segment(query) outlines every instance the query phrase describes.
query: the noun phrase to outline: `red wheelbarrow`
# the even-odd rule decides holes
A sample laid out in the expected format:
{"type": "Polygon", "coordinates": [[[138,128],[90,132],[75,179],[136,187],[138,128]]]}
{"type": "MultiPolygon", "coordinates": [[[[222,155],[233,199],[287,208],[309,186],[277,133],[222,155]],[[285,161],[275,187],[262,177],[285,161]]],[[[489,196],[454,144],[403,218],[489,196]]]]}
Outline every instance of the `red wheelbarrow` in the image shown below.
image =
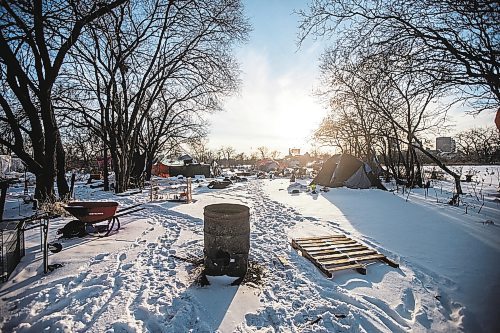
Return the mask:
{"type": "MultiPolygon", "coordinates": [[[[115,226],[116,223],[116,231],[118,231],[120,227],[120,222],[119,217],[139,211],[145,208],[138,208],[141,204],[134,205],[123,209],[117,215],[118,202],[110,201],[96,202],[98,201],[76,201],[66,204],[68,205],[63,208],[79,220],[70,222],[67,226],[73,223],[69,228],[68,234],[71,236],[80,236],[89,233],[95,233],[99,236],[103,237],[108,236],[115,226]],[[101,222],[107,222],[107,225],[94,225],[101,222]],[[90,228],[86,227],[90,225],[90,228]]],[[[64,227],[61,232],[64,236],[67,232],[63,231],[64,227]]]]}

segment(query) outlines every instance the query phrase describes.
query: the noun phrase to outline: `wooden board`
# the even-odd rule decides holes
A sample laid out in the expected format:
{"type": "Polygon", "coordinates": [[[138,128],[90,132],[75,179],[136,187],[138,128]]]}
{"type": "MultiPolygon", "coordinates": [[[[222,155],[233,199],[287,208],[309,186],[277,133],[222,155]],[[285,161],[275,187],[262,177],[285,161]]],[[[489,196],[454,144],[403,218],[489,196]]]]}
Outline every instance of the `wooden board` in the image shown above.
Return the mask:
{"type": "MultiPolygon", "coordinates": [[[[366,251],[370,251],[367,247],[363,246],[359,246],[354,248],[350,248],[347,250],[353,250],[351,251],[341,251],[343,250],[336,252],[326,252],[315,254],[314,253],[314,257],[318,260],[330,259],[333,258],[341,256],[339,255],[348,256],[353,256],[357,254],[356,252],[366,251]]],[[[360,253],[363,254],[365,253],[360,253]]]]}
{"type": "Polygon", "coordinates": [[[343,240],[343,241],[327,243],[317,244],[308,244],[304,245],[299,243],[300,246],[307,249],[318,249],[340,245],[349,244],[356,244],[356,242],[352,240],[343,240]]]}
{"type": "Polygon", "coordinates": [[[350,257],[342,259],[331,260],[325,261],[320,261],[323,265],[328,266],[333,265],[337,265],[349,262],[367,261],[369,260],[380,259],[384,257],[382,254],[378,254],[373,251],[371,251],[375,254],[366,255],[361,257],[350,257]]]}
{"type": "Polygon", "coordinates": [[[336,237],[320,239],[304,240],[296,240],[299,244],[303,245],[308,244],[323,243],[328,242],[332,240],[340,240],[347,239],[347,237],[343,236],[341,237],[336,237]]]}
{"type": "Polygon", "coordinates": [[[386,263],[392,267],[400,267],[397,263],[391,260],[374,250],[350,238],[343,235],[335,234],[337,235],[328,235],[316,237],[292,239],[292,247],[299,251],[327,276],[332,277],[334,272],[350,269],[354,269],[363,275],[367,272],[366,264],[374,260],[379,260],[386,263]]]}
{"type": "Polygon", "coordinates": [[[285,267],[290,267],[290,263],[289,262],[284,256],[278,255],[276,256],[281,265],[285,267]]]}
{"type": "Polygon", "coordinates": [[[295,238],[295,241],[298,242],[304,241],[319,240],[335,238],[344,238],[347,236],[340,234],[333,234],[331,235],[325,236],[311,237],[299,238],[295,238]]]}
{"type": "Polygon", "coordinates": [[[363,246],[356,242],[355,243],[349,244],[342,244],[334,246],[333,245],[329,248],[323,248],[315,250],[308,249],[308,252],[317,254],[330,253],[331,249],[344,250],[346,251],[350,249],[363,249],[368,247],[364,246],[363,246]]]}

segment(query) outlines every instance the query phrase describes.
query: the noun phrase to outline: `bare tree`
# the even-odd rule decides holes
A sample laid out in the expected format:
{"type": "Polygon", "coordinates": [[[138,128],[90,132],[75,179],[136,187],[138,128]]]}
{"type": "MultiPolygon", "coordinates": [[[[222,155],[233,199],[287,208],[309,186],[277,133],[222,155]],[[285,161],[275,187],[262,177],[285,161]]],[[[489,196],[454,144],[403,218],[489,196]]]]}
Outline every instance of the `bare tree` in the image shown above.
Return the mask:
{"type": "Polygon", "coordinates": [[[194,128],[203,123],[200,119],[201,112],[212,112],[220,109],[222,98],[235,90],[238,84],[237,75],[237,65],[231,53],[232,45],[245,39],[249,28],[242,14],[242,6],[239,0],[183,1],[152,0],[147,2],[131,1],[129,5],[113,12],[113,16],[99,21],[89,29],[89,35],[79,43],[74,56],[78,77],[73,79],[84,87],[66,109],[85,109],[84,118],[88,125],[100,129],[104,140],[109,146],[115,169],[115,192],[121,192],[127,189],[131,172],[137,163],[133,156],[148,155],[148,160],[166,144],[178,144],[184,139],[193,139],[193,135],[204,135],[194,128]],[[87,99],[92,102],[82,105],[81,101],[87,99]]]}
{"type": "Polygon", "coordinates": [[[461,194],[460,181],[459,176],[447,167],[423,147],[421,136],[434,128],[443,128],[448,105],[432,104],[445,94],[446,86],[434,80],[434,77],[415,69],[412,58],[400,59],[389,54],[381,53],[378,48],[367,48],[363,51],[373,51],[359,56],[355,62],[347,61],[339,57],[337,53],[327,54],[324,59],[323,74],[330,79],[328,90],[332,97],[332,112],[340,115],[342,123],[337,123],[333,134],[338,135],[340,125],[344,127],[342,140],[355,144],[355,152],[366,146],[367,156],[371,155],[374,144],[378,141],[380,146],[384,148],[384,158],[387,166],[392,165],[393,174],[399,178],[401,171],[392,164],[395,157],[400,165],[401,161],[405,169],[404,174],[407,186],[422,185],[420,161],[416,153],[416,149],[428,156],[444,170],[454,177],[457,190],[457,194],[461,194]]]}
{"type": "Polygon", "coordinates": [[[54,110],[53,89],[68,53],[89,23],[102,16],[125,2],[125,0],[103,1],[78,1],[46,0],[21,1],[1,0],[0,5],[0,122],[6,124],[9,134],[1,134],[0,144],[9,148],[25,163],[28,169],[36,175],[36,197],[43,200],[55,198],[54,189],[54,181],[57,175],[57,183],[60,197],[65,196],[69,191],[65,176],[65,155],[54,110]],[[9,135],[13,140],[8,140],[9,135]]]}
{"type": "Polygon", "coordinates": [[[348,59],[368,45],[376,45],[380,50],[391,51],[394,57],[404,58],[411,55],[414,67],[446,85],[452,84],[456,89],[451,91],[457,99],[465,98],[471,100],[475,111],[498,108],[500,104],[500,8],[497,1],[485,0],[464,1],[446,0],[441,1],[423,0],[311,0],[309,10],[299,12],[302,18],[299,37],[302,42],[308,35],[332,37],[333,49],[348,59]],[[400,48],[399,45],[411,45],[411,49],[407,47],[400,48]]]}
{"type": "Polygon", "coordinates": [[[257,148],[257,153],[259,157],[258,158],[262,159],[270,157],[269,156],[269,148],[265,146],[262,146],[257,148]]]}
{"type": "Polygon", "coordinates": [[[197,138],[189,143],[189,149],[192,154],[192,156],[198,160],[198,161],[206,163],[211,163],[211,162],[214,158],[215,154],[213,150],[211,150],[208,146],[208,140],[205,138],[197,138]]]}
{"type": "Polygon", "coordinates": [[[482,163],[492,163],[500,161],[500,134],[497,129],[491,127],[487,128],[475,128],[459,132],[456,137],[456,141],[459,154],[465,162],[482,163]]]}
{"type": "Polygon", "coordinates": [[[231,160],[235,154],[236,152],[236,151],[233,147],[229,146],[224,146],[220,148],[220,149],[223,155],[226,160],[228,165],[232,164],[231,163],[231,160]]]}
{"type": "Polygon", "coordinates": [[[209,109],[200,109],[201,104],[198,99],[194,100],[185,99],[181,100],[174,98],[167,98],[163,93],[160,100],[155,102],[146,117],[141,135],[139,137],[139,148],[146,153],[146,180],[150,179],[153,161],[158,154],[162,151],[171,149],[171,147],[198,141],[206,136],[206,125],[202,115],[209,109]]]}
{"type": "Polygon", "coordinates": [[[96,167],[98,157],[103,157],[100,155],[101,151],[95,147],[99,147],[100,142],[99,137],[95,136],[93,132],[87,128],[78,128],[74,123],[67,127],[61,126],[61,134],[64,148],[66,155],[66,162],[69,168],[84,168],[88,172],[95,172],[94,168],[96,167]]]}

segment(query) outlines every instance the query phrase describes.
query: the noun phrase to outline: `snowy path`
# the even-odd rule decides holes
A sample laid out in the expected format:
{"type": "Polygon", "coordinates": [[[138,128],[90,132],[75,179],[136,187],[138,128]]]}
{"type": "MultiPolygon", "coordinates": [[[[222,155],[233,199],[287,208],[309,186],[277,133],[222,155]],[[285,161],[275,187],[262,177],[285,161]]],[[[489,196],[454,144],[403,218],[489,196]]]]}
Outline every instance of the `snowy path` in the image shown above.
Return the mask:
{"type": "MultiPolygon", "coordinates": [[[[189,205],[176,205],[160,202],[148,203],[140,218],[127,225],[115,236],[123,239],[122,243],[112,239],[79,244],[52,257],[66,266],[40,279],[31,279],[28,285],[23,285],[23,272],[35,275],[38,263],[32,263],[0,289],[4,319],[0,330],[7,332],[65,331],[70,332],[227,332],[332,332],[336,331],[359,332],[396,332],[463,331],[464,306],[457,303],[449,292],[458,287],[455,283],[405,256],[404,248],[388,243],[376,230],[356,223],[354,216],[380,218],[363,209],[346,210],[348,194],[358,193],[361,202],[386,195],[378,191],[354,192],[338,191],[327,197],[304,194],[293,196],[286,191],[287,180],[253,180],[224,190],[210,191],[205,188],[195,189],[196,202],[189,205]],[[264,277],[259,285],[229,286],[226,279],[211,279],[212,285],[201,288],[195,282],[200,268],[178,258],[201,259],[203,252],[203,206],[217,202],[232,202],[248,205],[251,210],[251,242],[250,259],[263,267],[264,277]],[[378,262],[370,265],[366,277],[351,271],[339,273],[329,280],[290,246],[290,238],[321,233],[341,232],[374,247],[402,264],[399,270],[378,262]],[[290,264],[284,267],[278,260],[278,255],[287,258],[290,264]],[[339,196],[339,207],[333,204],[334,196],[339,196]]],[[[127,204],[147,201],[147,193],[124,199],[127,204]]],[[[382,200],[392,200],[397,197],[392,196],[382,200]]]]}
{"type": "MultiPolygon", "coordinates": [[[[262,328],[272,328],[277,331],[284,330],[326,332],[351,330],[372,332],[383,331],[400,332],[411,331],[424,331],[431,328],[430,315],[439,328],[453,329],[454,325],[440,312],[438,303],[431,293],[423,287],[423,283],[405,268],[401,271],[392,269],[383,264],[370,265],[369,276],[365,277],[355,273],[342,273],[334,280],[327,279],[309,262],[297,254],[289,245],[291,236],[296,237],[305,232],[338,232],[342,230],[336,221],[320,219],[316,217],[302,215],[295,209],[271,199],[259,184],[252,184],[255,194],[255,210],[253,216],[253,224],[258,231],[252,231],[253,237],[258,238],[257,245],[252,247],[258,255],[258,262],[268,262],[269,273],[265,282],[261,303],[266,305],[256,314],[248,315],[245,327],[253,331],[262,328]],[[287,257],[292,267],[284,268],[276,259],[276,254],[287,257]],[[384,294],[375,290],[382,289],[384,294]],[[386,302],[392,299],[392,305],[386,302]]],[[[308,199],[313,200],[310,195],[308,199]]]]}

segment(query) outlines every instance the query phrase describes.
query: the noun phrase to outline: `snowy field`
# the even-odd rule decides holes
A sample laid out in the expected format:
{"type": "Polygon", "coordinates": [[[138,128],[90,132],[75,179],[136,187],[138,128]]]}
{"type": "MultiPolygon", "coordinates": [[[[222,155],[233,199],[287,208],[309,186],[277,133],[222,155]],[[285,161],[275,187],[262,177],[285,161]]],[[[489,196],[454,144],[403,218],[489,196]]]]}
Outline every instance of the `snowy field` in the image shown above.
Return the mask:
{"type": "MultiPolygon", "coordinates": [[[[128,196],[116,196],[80,184],[77,188],[77,200],[116,200],[124,207],[141,202],[147,209],[122,218],[122,229],[107,238],[90,237],[62,240],[64,250],[49,257],[50,263],[60,263],[64,266],[44,276],[42,269],[38,230],[26,234],[27,254],[8,281],[0,286],[2,332],[352,332],[500,332],[500,203],[498,195],[498,170],[475,167],[473,182],[464,184],[464,202],[458,207],[445,204],[451,196],[452,185],[446,180],[433,181],[430,190],[420,189],[404,192],[388,183],[388,191],[339,188],[313,195],[304,191],[298,194],[289,193],[289,179],[255,179],[220,190],[209,190],[204,183],[194,185],[194,204],[174,204],[159,198],[151,203],[149,191],[128,196]],[[251,207],[251,242],[250,257],[255,275],[261,268],[263,276],[239,286],[231,286],[232,279],[226,277],[210,278],[210,286],[201,287],[197,282],[201,268],[198,263],[203,254],[203,208],[210,203],[239,203],[251,207]],[[342,233],[377,250],[400,264],[398,270],[380,262],[369,264],[366,276],[350,271],[337,272],[330,280],[290,246],[291,238],[322,235],[331,233],[342,233]],[[290,264],[283,266],[277,256],[285,257],[290,264]]],[[[27,207],[15,195],[21,189],[12,189],[7,204],[7,215],[25,212],[27,207]]],[[[56,240],[56,230],[72,219],[66,217],[51,221],[50,240],[56,240]]]]}

